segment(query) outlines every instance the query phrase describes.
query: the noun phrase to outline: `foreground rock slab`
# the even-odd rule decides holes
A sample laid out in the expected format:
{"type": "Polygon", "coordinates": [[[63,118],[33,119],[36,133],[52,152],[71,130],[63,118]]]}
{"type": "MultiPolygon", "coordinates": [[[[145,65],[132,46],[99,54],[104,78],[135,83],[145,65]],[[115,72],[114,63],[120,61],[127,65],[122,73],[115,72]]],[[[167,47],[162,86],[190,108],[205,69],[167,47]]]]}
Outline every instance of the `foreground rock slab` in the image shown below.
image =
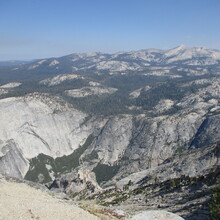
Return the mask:
{"type": "Polygon", "coordinates": [[[0,220],[11,220],[20,219],[25,220],[36,219],[49,220],[54,219],[61,220],[63,219],[68,220],[72,219],[89,220],[98,220],[99,218],[95,216],[90,214],[82,209],[72,204],[67,203],[66,201],[51,197],[48,193],[31,187],[23,183],[9,182],[0,176],[0,220]]]}
{"type": "Polygon", "coordinates": [[[131,220],[184,220],[183,218],[177,215],[166,211],[161,211],[153,210],[151,211],[145,211],[138,214],[134,216],[133,216],[131,220]]]}

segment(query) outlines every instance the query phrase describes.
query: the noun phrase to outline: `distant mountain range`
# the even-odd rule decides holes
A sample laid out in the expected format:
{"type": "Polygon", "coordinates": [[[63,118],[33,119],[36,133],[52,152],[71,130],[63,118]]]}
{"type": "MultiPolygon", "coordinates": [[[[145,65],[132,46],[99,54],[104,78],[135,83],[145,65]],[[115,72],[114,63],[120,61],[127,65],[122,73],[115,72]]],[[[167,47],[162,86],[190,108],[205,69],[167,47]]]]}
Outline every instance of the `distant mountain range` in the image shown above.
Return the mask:
{"type": "Polygon", "coordinates": [[[152,49],[135,51],[127,52],[120,52],[113,54],[102,53],[98,52],[90,53],[77,53],[57,58],[42,59],[31,63],[27,64],[27,68],[30,70],[36,69],[47,66],[54,69],[62,69],[64,65],[73,71],[84,70],[92,70],[101,71],[106,70],[115,72],[116,71],[137,71],[145,70],[148,66],[155,65],[167,65],[174,64],[178,63],[186,65],[192,65],[196,66],[203,65],[212,65],[220,63],[220,51],[216,50],[206,49],[202,47],[186,47],[181,45],[175,48],[167,50],[152,49]]]}
{"type": "Polygon", "coordinates": [[[25,64],[31,62],[33,62],[33,60],[29,61],[13,60],[8,60],[10,61],[0,61],[0,66],[15,66],[25,64]]]}
{"type": "Polygon", "coordinates": [[[149,75],[152,71],[154,76],[164,74],[160,72],[169,73],[174,69],[175,75],[178,73],[182,73],[186,70],[180,68],[189,68],[191,72],[197,71],[196,68],[215,68],[220,62],[220,51],[216,50],[208,49],[201,47],[191,47],[179,46],[175,48],[167,50],[151,49],[126,52],[121,52],[110,54],[97,52],[91,53],[76,53],[61,57],[53,58],[41,59],[29,62],[17,61],[0,62],[0,81],[8,82],[12,79],[16,80],[37,79],[43,79],[43,78],[60,74],[73,73],[92,73],[100,75],[100,74],[107,73],[111,75],[117,74],[138,73],[142,72],[149,75]],[[163,68],[167,70],[162,70],[163,68]]]}

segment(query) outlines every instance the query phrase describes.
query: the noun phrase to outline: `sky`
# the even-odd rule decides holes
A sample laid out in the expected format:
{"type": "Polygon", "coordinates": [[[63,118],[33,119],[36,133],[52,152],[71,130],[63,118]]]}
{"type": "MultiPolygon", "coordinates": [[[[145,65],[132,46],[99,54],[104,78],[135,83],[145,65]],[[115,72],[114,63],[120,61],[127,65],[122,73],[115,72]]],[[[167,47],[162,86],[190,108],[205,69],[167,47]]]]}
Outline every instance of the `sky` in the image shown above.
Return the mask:
{"type": "Polygon", "coordinates": [[[103,52],[112,53],[120,51],[128,51],[151,48],[166,49],[175,47],[179,45],[192,46],[202,46],[207,48],[220,49],[220,0],[0,0],[0,60],[26,60],[38,58],[57,57],[73,53],[86,52],[103,52]]]}

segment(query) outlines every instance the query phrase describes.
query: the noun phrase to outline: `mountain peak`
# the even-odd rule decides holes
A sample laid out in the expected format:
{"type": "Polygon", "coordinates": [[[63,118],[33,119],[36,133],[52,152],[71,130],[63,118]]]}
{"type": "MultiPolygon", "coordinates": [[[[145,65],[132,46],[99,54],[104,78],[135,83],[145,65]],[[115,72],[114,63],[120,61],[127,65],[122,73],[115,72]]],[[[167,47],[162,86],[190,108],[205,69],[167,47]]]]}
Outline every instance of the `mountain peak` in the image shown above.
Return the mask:
{"type": "Polygon", "coordinates": [[[186,49],[186,46],[182,44],[180,45],[173,49],[183,50],[181,49],[186,49]]]}
{"type": "Polygon", "coordinates": [[[179,46],[166,51],[165,54],[167,57],[171,56],[175,56],[187,48],[183,45],[181,45],[179,46]]]}

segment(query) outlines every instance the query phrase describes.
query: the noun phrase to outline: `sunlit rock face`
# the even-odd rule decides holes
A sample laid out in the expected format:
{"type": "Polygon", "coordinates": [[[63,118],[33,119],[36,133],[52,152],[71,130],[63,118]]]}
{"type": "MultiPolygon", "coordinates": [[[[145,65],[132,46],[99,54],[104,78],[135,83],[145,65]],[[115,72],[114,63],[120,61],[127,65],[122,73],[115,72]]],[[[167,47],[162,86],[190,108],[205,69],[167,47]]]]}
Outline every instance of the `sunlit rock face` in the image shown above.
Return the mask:
{"type": "Polygon", "coordinates": [[[87,115],[72,108],[66,104],[66,106],[55,99],[46,95],[35,94],[31,96],[15,98],[11,98],[0,100],[0,115],[1,127],[5,129],[0,129],[0,148],[1,164],[0,168],[3,173],[14,176],[23,177],[29,168],[28,159],[35,157],[42,153],[55,158],[70,154],[82,144],[83,144],[90,133],[92,133],[95,126],[93,122],[93,126],[85,124],[81,126],[86,116],[87,115]]]}

